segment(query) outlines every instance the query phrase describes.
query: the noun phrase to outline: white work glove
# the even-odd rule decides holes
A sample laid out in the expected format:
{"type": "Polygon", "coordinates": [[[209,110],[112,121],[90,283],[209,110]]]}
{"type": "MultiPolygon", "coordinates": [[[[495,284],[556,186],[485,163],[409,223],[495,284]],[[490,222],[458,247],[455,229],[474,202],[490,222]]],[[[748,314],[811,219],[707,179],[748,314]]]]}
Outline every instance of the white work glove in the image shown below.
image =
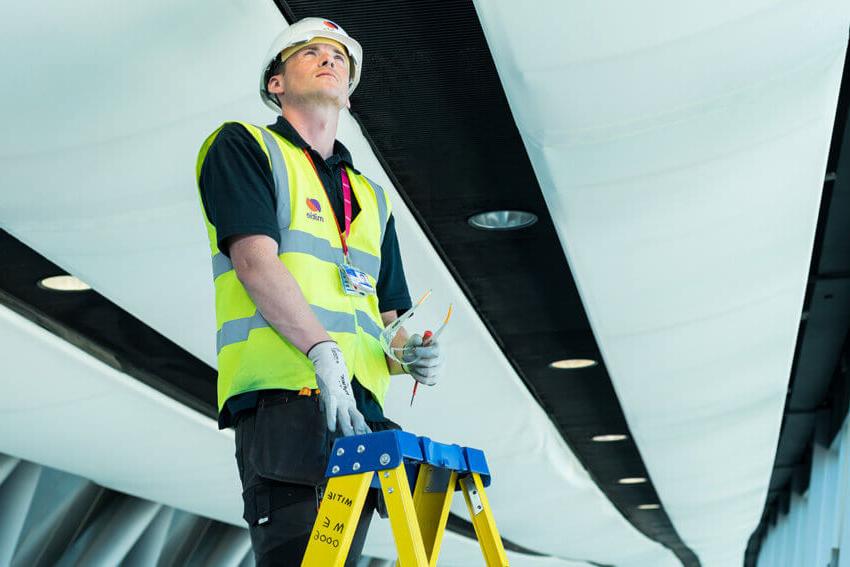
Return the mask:
{"type": "Polygon", "coordinates": [[[402,367],[406,373],[410,374],[416,381],[429,386],[435,386],[443,361],[438,341],[430,341],[424,347],[422,335],[416,334],[410,336],[403,348],[401,359],[404,363],[402,367]]]}
{"type": "Polygon", "coordinates": [[[324,341],[313,346],[307,354],[315,368],[317,384],[320,391],[319,396],[322,410],[326,417],[328,429],[334,433],[338,423],[344,436],[369,433],[371,432],[362,415],[358,410],[353,395],[342,352],[337,343],[333,341],[324,341]]]}

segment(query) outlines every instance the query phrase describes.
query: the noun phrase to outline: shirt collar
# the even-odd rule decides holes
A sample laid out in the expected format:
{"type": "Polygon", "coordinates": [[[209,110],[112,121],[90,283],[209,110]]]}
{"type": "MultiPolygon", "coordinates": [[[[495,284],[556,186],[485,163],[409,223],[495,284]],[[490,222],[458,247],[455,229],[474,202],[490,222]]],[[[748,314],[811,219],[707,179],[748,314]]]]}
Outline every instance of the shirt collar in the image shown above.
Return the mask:
{"type": "MultiPolygon", "coordinates": [[[[276,123],[267,126],[272,130],[286,139],[296,146],[302,149],[312,149],[292,125],[282,116],[278,116],[276,123]]],[[[357,174],[360,172],[354,167],[352,157],[348,149],[340,141],[334,140],[333,154],[325,161],[329,167],[334,168],[338,163],[342,162],[357,174]]]]}

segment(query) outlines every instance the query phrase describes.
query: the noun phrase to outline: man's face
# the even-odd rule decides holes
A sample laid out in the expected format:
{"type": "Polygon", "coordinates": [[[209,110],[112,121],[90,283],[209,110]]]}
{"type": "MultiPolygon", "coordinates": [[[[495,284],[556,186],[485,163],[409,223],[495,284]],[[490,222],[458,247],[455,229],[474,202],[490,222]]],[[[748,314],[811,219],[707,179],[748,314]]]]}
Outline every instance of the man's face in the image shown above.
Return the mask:
{"type": "MultiPolygon", "coordinates": [[[[274,77],[280,77],[280,88],[284,94],[284,98],[294,101],[334,105],[338,108],[344,107],[348,101],[349,77],[349,57],[336,46],[322,43],[307,45],[295,53],[286,60],[283,74],[274,77]]],[[[270,92],[274,91],[272,84],[276,78],[270,79],[270,92]]]]}

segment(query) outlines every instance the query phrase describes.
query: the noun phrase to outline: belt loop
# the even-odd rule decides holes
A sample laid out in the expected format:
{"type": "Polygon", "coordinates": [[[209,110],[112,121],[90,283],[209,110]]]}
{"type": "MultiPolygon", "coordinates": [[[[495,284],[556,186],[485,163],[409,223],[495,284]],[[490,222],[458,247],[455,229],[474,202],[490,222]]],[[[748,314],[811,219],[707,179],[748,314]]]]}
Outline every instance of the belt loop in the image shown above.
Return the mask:
{"type": "Polygon", "coordinates": [[[255,487],[256,510],[258,519],[256,524],[262,525],[268,522],[270,518],[271,498],[271,492],[270,487],[262,484],[255,487]]]}

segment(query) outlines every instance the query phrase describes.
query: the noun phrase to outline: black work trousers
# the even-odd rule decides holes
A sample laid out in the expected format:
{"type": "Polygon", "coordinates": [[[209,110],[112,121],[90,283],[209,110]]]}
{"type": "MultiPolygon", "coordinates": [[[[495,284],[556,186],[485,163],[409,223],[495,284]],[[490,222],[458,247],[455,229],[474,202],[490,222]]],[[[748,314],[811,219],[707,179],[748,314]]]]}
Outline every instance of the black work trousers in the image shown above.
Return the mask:
{"type": "MultiPolygon", "coordinates": [[[[244,517],[248,525],[257,567],[283,566],[300,567],[317,514],[318,504],[326,482],[324,474],[334,440],[341,434],[328,432],[325,417],[320,411],[318,396],[299,396],[297,392],[280,391],[260,398],[256,411],[241,411],[235,423],[236,459],[243,487],[244,517]]],[[[361,554],[372,515],[378,503],[379,491],[372,489],[364,506],[345,567],[354,567],[361,554]]],[[[394,422],[367,422],[372,431],[400,428],[394,422]]]]}

